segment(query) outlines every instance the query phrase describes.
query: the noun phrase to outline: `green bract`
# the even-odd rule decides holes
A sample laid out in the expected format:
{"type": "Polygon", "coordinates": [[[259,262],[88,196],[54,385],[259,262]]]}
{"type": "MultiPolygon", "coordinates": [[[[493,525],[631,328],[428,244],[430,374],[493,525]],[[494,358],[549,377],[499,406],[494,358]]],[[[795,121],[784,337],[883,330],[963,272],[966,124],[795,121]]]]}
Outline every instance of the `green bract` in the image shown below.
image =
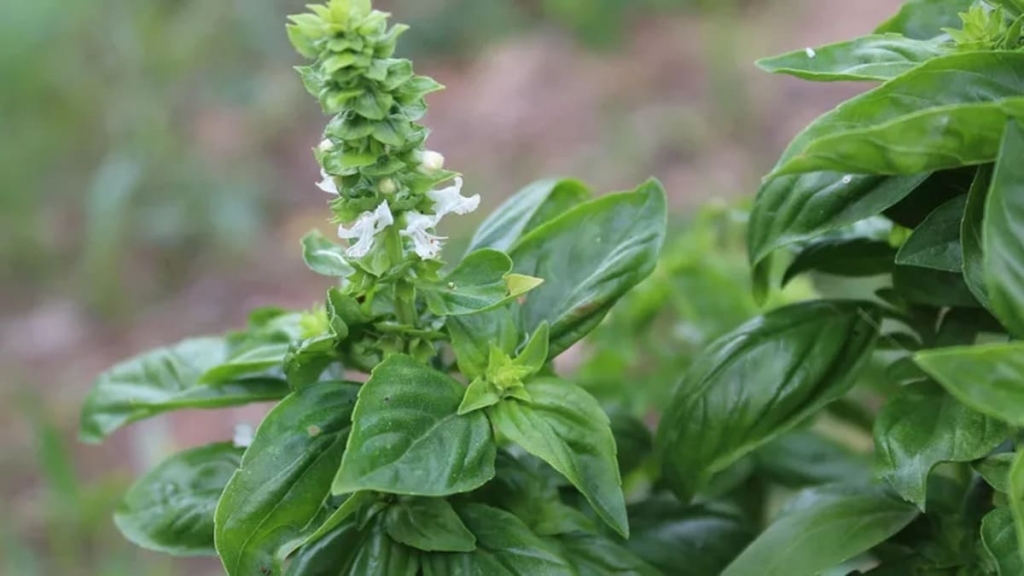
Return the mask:
{"type": "Polygon", "coordinates": [[[321,304],[305,312],[258,309],[244,331],[193,339],[139,355],[101,374],[83,409],[81,437],[96,442],[130,423],[171,410],[276,401],[254,434],[173,454],[129,490],[114,519],[127,538],[143,547],[179,555],[218,555],[228,576],[821,576],[1020,576],[1024,562],[1024,343],[1024,111],[1024,4],[1019,0],[912,0],[871,35],[760,60],[761,68],[817,81],[859,80],[879,84],[822,116],[795,138],[764,182],[750,210],[715,204],[700,211],[666,244],[666,193],[655,179],[628,191],[596,197],[579,180],[539,180],[509,197],[474,231],[464,256],[446,264],[436,226],[444,216],[471,213],[481,202],[426,144],[424,96],[442,86],[392,54],[402,30],[366,0],[331,0],[291,19],[287,35],[309,63],[298,71],[330,119],[315,152],[341,243],[314,231],[301,240],[308,268],[334,281],[321,304]]]}

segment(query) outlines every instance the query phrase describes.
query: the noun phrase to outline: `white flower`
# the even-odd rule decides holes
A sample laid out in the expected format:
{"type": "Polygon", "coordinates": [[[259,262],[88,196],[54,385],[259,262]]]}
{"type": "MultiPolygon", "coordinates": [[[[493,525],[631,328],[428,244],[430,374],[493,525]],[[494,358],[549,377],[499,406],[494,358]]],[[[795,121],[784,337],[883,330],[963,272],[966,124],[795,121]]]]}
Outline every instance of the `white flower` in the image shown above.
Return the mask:
{"type": "Polygon", "coordinates": [[[355,258],[361,258],[367,255],[372,248],[375,236],[387,227],[393,224],[393,216],[386,200],[373,211],[363,212],[351,226],[347,228],[343,225],[339,226],[338,235],[341,239],[351,240],[356,239],[346,250],[346,255],[355,258]]]}
{"type": "Polygon", "coordinates": [[[441,241],[447,239],[428,232],[428,228],[433,228],[439,222],[439,215],[425,215],[415,211],[406,213],[406,227],[399,233],[413,241],[413,251],[422,259],[427,260],[436,258],[441,251],[441,241]]]}
{"type": "Polygon", "coordinates": [[[235,448],[246,448],[250,446],[254,437],[254,431],[252,426],[244,423],[235,424],[233,436],[233,444],[235,448]]]}
{"type": "Polygon", "coordinates": [[[317,183],[318,188],[327,193],[331,194],[338,195],[339,191],[333,177],[327,174],[325,170],[321,167],[321,175],[323,179],[322,181],[317,183]]]}
{"type": "Polygon", "coordinates": [[[421,153],[419,157],[421,168],[428,173],[435,172],[442,169],[446,160],[443,155],[435,151],[430,151],[428,150],[421,153]]]}
{"type": "Polygon", "coordinates": [[[438,190],[434,190],[427,192],[427,196],[434,201],[433,209],[439,221],[446,214],[453,213],[461,215],[469,213],[477,209],[480,202],[480,197],[478,194],[471,197],[465,197],[461,195],[461,189],[463,182],[462,178],[457,177],[453,186],[438,190]]]}

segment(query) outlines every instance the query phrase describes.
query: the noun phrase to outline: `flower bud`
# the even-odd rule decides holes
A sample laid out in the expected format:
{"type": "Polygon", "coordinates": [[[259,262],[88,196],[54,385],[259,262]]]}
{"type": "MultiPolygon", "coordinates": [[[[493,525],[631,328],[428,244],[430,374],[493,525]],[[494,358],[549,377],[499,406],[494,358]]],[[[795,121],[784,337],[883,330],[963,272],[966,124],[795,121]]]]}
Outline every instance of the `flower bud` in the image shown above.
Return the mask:
{"type": "Polygon", "coordinates": [[[327,152],[334,148],[334,144],[328,139],[324,139],[316,148],[321,152],[327,152]]]}
{"type": "Polygon", "coordinates": [[[421,167],[426,173],[434,172],[441,170],[444,166],[445,159],[443,155],[437,152],[428,150],[421,153],[420,158],[421,167]]]}
{"type": "Polygon", "coordinates": [[[397,185],[395,181],[391,178],[383,178],[378,184],[378,189],[382,194],[389,195],[394,194],[397,190],[397,185]]]}

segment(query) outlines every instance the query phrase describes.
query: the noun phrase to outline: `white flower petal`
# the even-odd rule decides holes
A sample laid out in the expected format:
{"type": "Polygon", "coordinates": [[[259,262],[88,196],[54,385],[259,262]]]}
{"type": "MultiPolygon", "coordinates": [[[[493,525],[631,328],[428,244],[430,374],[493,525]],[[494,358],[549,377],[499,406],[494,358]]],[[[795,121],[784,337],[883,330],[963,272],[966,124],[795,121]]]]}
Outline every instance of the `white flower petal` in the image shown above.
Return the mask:
{"type": "Polygon", "coordinates": [[[413,241],[413,251],[422,259],[427,260],[436,258],[440,253],[444,237],[438,236],[427,231],[427,229],[435,227],[440,218],[435,215],[426,215],[416,212],[410,212],[405,214],[406,220],[406,227],[399,233],[413,241]]]}
{"type": "Polygon", "coordinates": [[[394,222],[392,213],[386,201],[380,204],[374,211],[363,212],[349,227],[342,225],[338,227],[338,236],[343,239],[351,240],[356,239],[346,250],[346,255],[355,258],[361,258],[367,255],[372,248],[376,235],[394,222]]]}
{"type": "Polygon", "coordinates": [[[480,197],[478,194],[470,197],[465,197],[461,195],[461,190],[463,183],[462,178],[457,177],[453,186],[427,192],[427,196],[434,201],[433,211],[440,217],[450,213],[462,215],[472,212],[478,208],[480,201],[480,197]]]}
{"type": "Polygon", "coordinates": [[[318,188],[323,191],[330,194],[338,195],[339,191],[333,177],[326,173],[325,169],[321,169],[321,175],[323,180],[317,183],[318,188]]]}

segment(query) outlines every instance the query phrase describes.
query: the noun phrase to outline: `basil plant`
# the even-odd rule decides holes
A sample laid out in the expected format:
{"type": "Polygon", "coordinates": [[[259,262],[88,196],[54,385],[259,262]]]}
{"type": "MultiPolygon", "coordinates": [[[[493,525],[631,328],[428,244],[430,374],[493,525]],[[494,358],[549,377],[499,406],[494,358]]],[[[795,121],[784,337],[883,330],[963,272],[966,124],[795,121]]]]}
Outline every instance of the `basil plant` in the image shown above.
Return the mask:
{"type": "Polygon", "coordinates": [[[442,87],[392,55],[402,30],[364,0],[332,0],[292,19],[288,37],[311,64],[298,70],[330,119],[315,153],[342,245],[314,232],[301,241],[309,268],[334,280],[321,306],[310,311],[256,310],[244,331],[184,341],[128,360],[101,375],[83,410],[82,437],[97,442],[124,425],[171,410],[277,401],[253,434],[181,452],[151,470],[128,491],[114,519],[126,537],[143,547],[179,555],[217,555],[229,576],[453,575],[908,576],[1024,576],[1024,358],[1024,134],[1024,1],[912,0],[872,35],[761,60],[761,68],[814,81],[862,81],[875,86],[819,118],[795,138],[761,186],[745,224],[753,297],[731,262],[706,255],[720,243],[717,224],[658,257],[665,238],[666,196],[657,181],[596,199],[575,180],[542,180],[515,194],[481,224],[464,255],[449,266],[441,260],[440,220],[477,210],[480,196],[462,194],[463,182],[426,143],[424,95],[442,87]],[[576,374],[560,378],[551,361],[582,340],[584,359],[576,374]],[[649,277],[603,322],[618,300],[649,277]]]}

